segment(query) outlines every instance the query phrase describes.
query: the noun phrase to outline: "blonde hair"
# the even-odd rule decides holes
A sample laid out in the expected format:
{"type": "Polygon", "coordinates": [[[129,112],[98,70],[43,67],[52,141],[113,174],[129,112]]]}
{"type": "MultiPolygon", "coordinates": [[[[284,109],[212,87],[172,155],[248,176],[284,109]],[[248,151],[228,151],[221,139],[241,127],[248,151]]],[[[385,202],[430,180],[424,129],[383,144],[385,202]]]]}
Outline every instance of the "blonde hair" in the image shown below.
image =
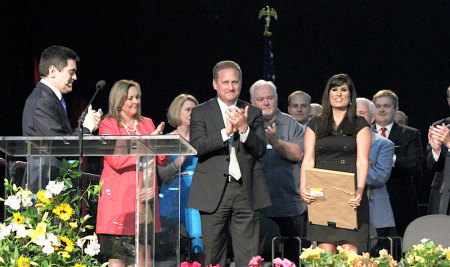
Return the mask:
{"type": "Polygon", "coordinates": [[[399,103],[398,96],[391,90],[380,90],[380,91],[376,93],[373,97],[373,98],[372,102],[375,103],[376,99],[380,97],[386,96],[391,98],[394,106],[395,108],[399,107],[399,103]]]}
{"type": "Polygon", "coordinates": [[[197,105],[198,105],[198,101],[197,100],[194,96],[187,94],[180,94],[173,100],[168,110],[167,115],[168,123],[174,128],[180,125],[181,125],[181,120],[180,113],[182,105],[188,100],[193,102],[197,105]]]}
{"type": "MultiPolygon", "coordinates": [[[[128,97],[128,92],[130,87],[134,87],[137,89],[137,93],[140,98],[141,95],[140,84],[132,80],[120,80],[115,83],[111,89],[109,96],[109,109],[108,113],[104,118],[114,118],[119,123],[121,120],[121,109],[128,97]]],[[[141,107],[139,104],[138,110],[134,118],[141,121],[141,107]]]]}

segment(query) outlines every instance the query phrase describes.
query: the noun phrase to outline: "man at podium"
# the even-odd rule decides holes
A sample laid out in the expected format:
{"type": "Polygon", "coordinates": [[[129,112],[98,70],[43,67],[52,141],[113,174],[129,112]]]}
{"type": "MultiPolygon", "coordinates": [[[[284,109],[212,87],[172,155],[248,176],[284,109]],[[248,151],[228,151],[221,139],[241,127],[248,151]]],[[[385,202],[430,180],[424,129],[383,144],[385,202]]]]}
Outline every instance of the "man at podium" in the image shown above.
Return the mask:
{"type": "MultiPolygon", "coordinates": [[[[77,129],[73,130],[67,115],[67,108],[63,95],[71,92],[73,84],[77,77],[76,73],[77,67],[76,63],[79,59],[78,55],[72,50],[66,47],[60,46],[51,46],[42,52],[39,65],[39,72],[41,79],[27,99],[24,107],[22,121],[22,131],[24,136],[60,136],[71,135],[77,131],[77,129]]],[[[53,157],[44,157],[40,158],[32,158],[28,163],[33,171],[29,175],[28,188],[33,192],[35,192],[48,183],[50,177],[54,178],[59,174],[59,169],[62,165],[60,159],[53,157]],[[42,180],[38,181],[39,173],[42,173],[42,180]]],[[[103,113],[100,108],[97,112],[90,107],[88,113],[83,124],[83,134],[90,134],[99,127],[100,119],[103,113]]],[[[24,181],[23,184],[28,182],[24,181]]]]}

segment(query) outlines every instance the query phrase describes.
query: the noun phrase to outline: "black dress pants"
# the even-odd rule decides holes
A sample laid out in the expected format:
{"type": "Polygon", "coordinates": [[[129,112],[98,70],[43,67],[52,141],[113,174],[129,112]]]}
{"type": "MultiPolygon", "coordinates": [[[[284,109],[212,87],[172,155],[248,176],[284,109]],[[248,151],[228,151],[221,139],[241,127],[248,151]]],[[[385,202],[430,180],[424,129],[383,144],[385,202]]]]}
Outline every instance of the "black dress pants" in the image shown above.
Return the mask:
{"type": "Polygon", "coordinates": [[[214,265],[226,266],[227,248],[227,233],[231,235],[233,253],[235,262],[237,267],[243,267],[247,266],[253,256],[258,255],[259,238],[260,224],[259,225],[260,211],[252,211],[242,180],[238,181],[232,180],[226,184],[225,191],[216,211],[212,213],[200,212],[201,220],[202,236],[205,255],[205,266],[214,265]]]}

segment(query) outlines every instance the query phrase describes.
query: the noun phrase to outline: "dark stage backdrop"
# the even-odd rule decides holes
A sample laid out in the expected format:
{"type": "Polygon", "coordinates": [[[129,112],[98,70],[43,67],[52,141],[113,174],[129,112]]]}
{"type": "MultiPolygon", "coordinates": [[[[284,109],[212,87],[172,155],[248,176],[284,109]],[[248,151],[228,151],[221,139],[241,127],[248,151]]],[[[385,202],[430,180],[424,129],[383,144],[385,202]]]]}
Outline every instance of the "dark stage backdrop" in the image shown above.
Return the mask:
{"type": "Polygon", "coordinates": [[[25,99],[34,87],[33,58],[38,57],[43,49],[54,44],[65,45],[75,50],[81,58],[73,91],[66,99],[74,124],[82,108],[93,94],[96,82],[102,78],[108,82],[106,89],[98,94],[94,108],[101,108],[106,112],[109,89],[118,79],[133,79],[141,84],[143,96],[142,101],[143,114],[154,119],[155,123],[166,120],[165,113],[172,99],[179,93],[191,93],[202,103],[215,95],[212,86],[212,68],[217,61],[229,59],[239,62],[243,71],[242,99],[249,100],[248,89],[253,82],[262,77],[264,52],[263,29],[264,21],[258,19],[258,11],[267,4],[278,11],[278,20],[271,23],[272,38],[280,109],[286,112],[287,96],[296,89],[309,92],[315,102],[319,102],[326,81],[331,75],[344,72],[353,77],[359,95],[371,99],[374,93],[381,89],[392,89],[400,96],[400,108],[409,115],[410,125],[421,130],[425,144],[428,125],[436,120],[449,115],[449,108],[446,103],[445,92],[450,83],[450,39],[450,1],[234,1],[230,0],[176,1],[74,1],[2,0],[0,4],[1,54],[2,69],[0,78],[2,91],[0,110],[2,115],[0,135],[21,135],[21,117],[25,99]]]}

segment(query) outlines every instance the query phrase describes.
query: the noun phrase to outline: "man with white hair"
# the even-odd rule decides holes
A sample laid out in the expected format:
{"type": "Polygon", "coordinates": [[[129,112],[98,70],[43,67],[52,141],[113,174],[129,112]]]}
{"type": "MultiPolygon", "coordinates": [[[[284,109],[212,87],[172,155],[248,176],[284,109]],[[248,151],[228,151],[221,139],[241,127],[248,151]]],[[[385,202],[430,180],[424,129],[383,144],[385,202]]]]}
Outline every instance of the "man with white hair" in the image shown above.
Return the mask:
{"type": "MultiPolygon", "coordinates": [[[[395,226],[395,221],[386,185],[390,175],[393,165],[394,147],[394,143],[386,138],[380,136],[371,131],[372,137],[372,142],[369,157],[369,168],[367,176],[366,185],[369,186],[369,200],[370,220],[376,229],[378,237],[398,236],[395,226]]],[[[365,98],[357,98],[357,115],[365,118],[369,125],[373,125],[375,117],[376,109],[372,101],[365,98]]],[[[389,248],[389,242],[378,241],[377,249],[389,248]]]]}
{"type": "MultiPolygon", "coordinates": [[[[277,107],[277,94],[275,85],[269,81],[259,80],[250,87],[251,103],[257,107],[262,109],[266,136],[268,142],[266,154],[261,160],[266,179],[267,184],[272,201],[272,205],[264,209],[262,214],[275,222],[279,226],[282,236],[287,237],[305,236],[305,229],[307,221],[307,210],[306,205],[300,194],[300,169],[303,156],[303,134],[301,125],[295,119],[289,115],[280,111],[277,107]]],[[[290,242],[285,245],[286,251],[286,257],[292,261],[298,261],[298,247],[296,242],[290,242]]]]}

